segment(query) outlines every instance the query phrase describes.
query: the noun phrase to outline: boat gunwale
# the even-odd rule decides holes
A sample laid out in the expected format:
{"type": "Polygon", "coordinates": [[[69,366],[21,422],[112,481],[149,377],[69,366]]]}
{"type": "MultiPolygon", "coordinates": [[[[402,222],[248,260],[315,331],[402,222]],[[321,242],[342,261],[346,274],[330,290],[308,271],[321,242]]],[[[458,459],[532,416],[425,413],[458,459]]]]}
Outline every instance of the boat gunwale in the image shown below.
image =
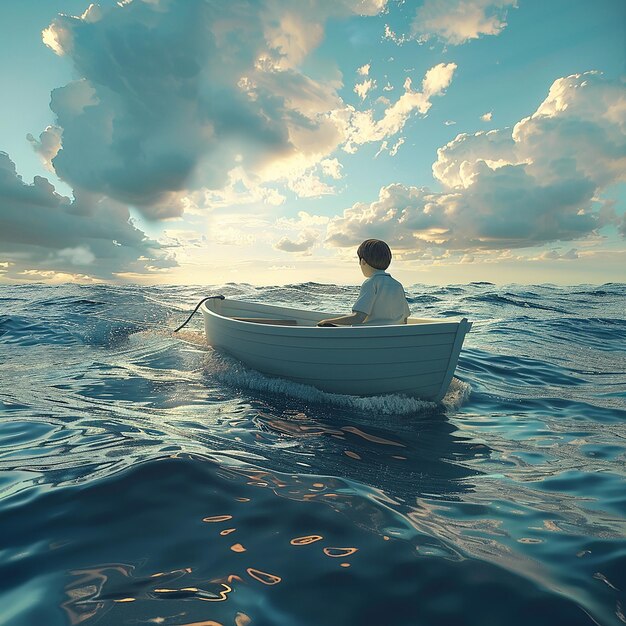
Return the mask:
{"type": "MultiPolygon", "coordinates": [[[[310,331],[311,335],[340,336],[343,337],[347,336],[358,337],[365,336],[369,338],[395,336],[416,336],[424,334],[454,334],[463,320],[445,320],[417,318],[408,318],[420,321],[418,323],[408,324],[380,325],[362,325],[329,327],[307,326],[294,326],[263,324],[236,319],[216,312],[203,303],[200,308],[203,313],[224,321],[247,331],[254,329],[255,334],[292,336],[296,333],[303,334],[310,331]],[[438,328],[446,325],[450,327],[449,329],[438,328]],[[426,327],[432,332],[424,332],[426,327]],[[376,334],[372,333],[373,329],[376,329],[376,334]],[[422,332],[406,332],[420,330],[422,332]]],[[[292,313],[303,313],[309,317],[335,315],[326,312],[275,306],[259,303],[225,299],[219,302],[227,301],[280,311],[286,314],[292,313]]],[[[470,327],[472,322],[467,322],[470,327]]]]}

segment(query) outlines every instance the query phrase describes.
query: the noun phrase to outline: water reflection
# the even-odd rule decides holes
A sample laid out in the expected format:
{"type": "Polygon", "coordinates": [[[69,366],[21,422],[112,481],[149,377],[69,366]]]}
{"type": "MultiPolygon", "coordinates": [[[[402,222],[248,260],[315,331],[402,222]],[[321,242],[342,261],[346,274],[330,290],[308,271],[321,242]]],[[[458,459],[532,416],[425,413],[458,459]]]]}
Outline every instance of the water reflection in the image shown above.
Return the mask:
{"type": "MultiPolygon", "coordinates": [[[[117,577],[122,576],[127,578],[131,576],[134,568],[124,564],[113,564],[79,570],[73,570],[68,573],[77,578],[65,586],[66,599],[61,605],[72,625],[79,624],[99,614],[99,618],[110,607],[101,597],[104,586],[111,581],[114,585],[117,577]]],[[[123,597],[115,600],[134,600],[134,598],[123,597]]]]}
{"type": "MultiPolygon", "coordinates": [[[[399,623],[467,622],[476,625],[505,621],[555,624],[623,623],[624,470],[623,421],[623,324],[592,317],[577,321],[547,308],[524,307],[523,315],[506,312],[549,291],[542,287],[508,300],[481,298],[463,302],[478,286],[431,294],[433,313],[460,310],[470,301],[474,316],[485,319],[474,326],[458,371],[471,381],[475,394],[459,413],[395,398],[386,402],[307,396],[306,389],[290,396],[235,368],[198,344],[180,342],[161,330],[135,333],[147,317],[163,324],[184,298],[195,300],[193,291],[157,287],[147,312],[145,291],[71,287],[76,296],[64,299],[56,292],[23,300],[3,323],[0,359],[9,375],[2,389],[0,451],[2,513],[7,513],[0,549],[0,588],[17,626],[48,623],[40,608],[60,607],[67,623],[197,625],[399,623]]],[[[560,293],[549,300],[560,308],[578,307],[580,297],[560,293]]],[[[308,299],[308,294],[292,286],[277,295],[308,299]]],[[[248,297],[258,292],[250,286],[229,286],[248,297]]],[[[602,300],[596,314],[616,317],[602,300]]],[[[329,287],[310,286],[317,295],[329,287]]]]}
{"type": "MultiPolygon", "coordinates": [[[[403,534],[396,531],[402,525],[394,508],[400,504],[385,492],[354,483],[348,478],[294,474],[236,466],[219,465],[198,457],[162,458],[134,466],[131,470],[86,483],[78,492],[73,484],[55,489],[19,509],[7,541],[9,545],[19,545],[23,538],[45,534],[55,542],[55,560],[44,551],[40,570],[58,577],[65,563],[71,563],[64,586],[64,599],[59,602],[72,624],[93,621],[109,624],[123,623],[128,615],[141,615],[144,619],[179,615],[177,623],[192,623],[208,617],[201,607],[206,602],[227,607],[210,617],[221,623],[233,623],[235,609],[255,619],[247,602],[254,603],[262,588],[281,588],[285,580],[298,579],[304,566],[308,576],[323,576],[327,569],[354,570],[360,562],[352,559],[365,553],[369,562],[393,536],[416,542],[416,533],[405,526],[403,534]],[[129,517],[110,517],[110,503],[115,501],[115,510],[127,510],[129,517]],[[103,546],[97,539],[105,534],[117,539],[103,546]],[[379,544],[373,543],[372,536],[388,537],[379,544]],[[233,606],[231,599],[236,590],[239,598],[233,606]],[[147,489],[147,485],[158,485],[158,490],[147,489]],[[319,557],[329,557],[327,566],[319,557]]],[[[351,434],[368,446],[384,446],[351,434]]],[[[11,571],[0,565],[1,578],[11,571]]],[[[439,545],[442,556],[447,548],[439,545]]]]}

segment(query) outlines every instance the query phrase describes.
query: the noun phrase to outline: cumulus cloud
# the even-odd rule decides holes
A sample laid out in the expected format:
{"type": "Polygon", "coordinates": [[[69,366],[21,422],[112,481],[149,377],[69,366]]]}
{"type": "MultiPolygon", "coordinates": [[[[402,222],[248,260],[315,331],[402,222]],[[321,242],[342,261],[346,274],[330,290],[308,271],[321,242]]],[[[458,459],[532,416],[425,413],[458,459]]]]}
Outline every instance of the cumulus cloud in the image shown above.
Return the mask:
{"type": "Polygon", "coordinates": [[[320,166],[324,175],[328,176],[336,180],[343,178],[342,170],[342,166],[338,159],[334,158],[335,159],[325,159],[320,162],[320,166]]]}
{"type": "Polygon", "coordinates": [[[298,253],[308,255],[316,243],[323,238],[325,230],[330,218],[325,216],[310,214],[305,211],[299,211],[296,218],[289,218],[283,217],[276,220],[271,228],[272,232],[288,232],[289,234],[281,237],[278,242],[274,244],[274,248],[283,252],[298,253]]]}
{"type": "Polygon", "coordinates": [[[287,252],[295,252],[308,254],[318,239],[318,235],[313,231],[305,229],[295,241],[287,237],[282,238],[274,245],[275,249],[287,252]]]}
{"type": "Polygon", "coordinates": [[[626,179],[626,90],[622,82],[605,79],[597,71],[560,78],[554,82],[547,97],[534,113],[509,129],[460,135],[438,151],[438,159],[433,165],[433,173],[445,189],[441,192],[398,184],[382,187],[377,201],[370,203],[358,203],[344,211],[343,216],[333,219],[328,226],[327,241],[334,246],[351,246],[368,237],[381,237],[407,256],[445,255],[452,251],[459,253],[483,250],[520,248],[586,237],[610,222],[617,226],[619,219],[610,205],[601,206],[597,199],[608,186],[626,179]]]}
{"type": "Polygon", "coordinates": [[[490,111],[480,116],[480,119],[485,122],[491,121],[492,119],[493,113],[494,112],[490,111]]]}
{"type": "Polygon", "coordinates": [[[501,130],[481,131],[474,134],[460,134],[453,140],[437,151],[438,159],[432,166],[433,174],[442,184],[449,188],[468,187],[473,183],[476,173],[476,167],[484,163],[495,170],[498,166],[519,164],[516,152],[516,147],[510,129],[501,130]]]}
{"type": "Polygon", "coordinates": [[[426,0],[416,13],[412,26],[412,35],[422,42],[435,37],[448,44],[459,45],[484,35],[498,35],[507,25],[506,21],[508,9],[517,7],[517,0],[426,0]]]}
{"type": "Polygon", "coordinates": [[[58,176],[73,186],[132,205],[151,218],[169,218],[183,213],[188,192],[205,188],[218,190],[229,184],[229,172],[236,166],[263,181],[297,176],[327,156],[343,141],[344,130],[329,113],[344,106],[336,91],[341,81],[313,80],[297,68],[321,40],[326,19],[357,14],[373,15],[385,8],[386,0],[348,0],[294,4],[286,0],[212,2],[180,0],[127,0],[104,10],[92,5],[82,16],[59,15],[42,34],[43,40],[55,53],[70,58],[79,79],[52,92],[51,107],[56,116],[55,131],[47,130],[34,146],[49,160],[58,176]],[[55,136],[61,143],[53,147],[55,136]]]}
{"type": "Polygon", "coordinates": [[[599,72],[588,72],[558,79],[552,84],[547,97],[533,114],[517,123],[514,128],[470,135],[462,134],[438,151],[438,160],[433,166],[433,173],[447,188],[469,187],[477,174],[486,165],[494,171],[506,165],[523,170],[531,179],[543,182],[587,182],[595,188],[603,188],[624,178],[626,170],[626,89],[623,82],[605,79],[599,72]]]}
{"type": "Polygon", "coordinates": [[[48,126],[40,135],[38,140],[29,133],[26,138],[32,145],[34,149],[40,156],[46,168],[50,171],[54,171],[52,164],[52,160],[57,154],[61,146],[61,141],[62,129],[56,126],[48,126]]]}
{"type": "Polygon", "coordinates": [[[48,279],[61,272],[70,277],[76,275],[106,279],[125,272],[146,274],[175,266],[177,261],[159,243],[146,237],[144,233],[131,223],[128,207],[85,191],[75,191],[73,200],[59,194],[46,178],[36,176],[32,185],[23,182],[8,154],[0,151],[0,260],[6,265],[4,275],[13,278],[29,278],[48,279]]]}

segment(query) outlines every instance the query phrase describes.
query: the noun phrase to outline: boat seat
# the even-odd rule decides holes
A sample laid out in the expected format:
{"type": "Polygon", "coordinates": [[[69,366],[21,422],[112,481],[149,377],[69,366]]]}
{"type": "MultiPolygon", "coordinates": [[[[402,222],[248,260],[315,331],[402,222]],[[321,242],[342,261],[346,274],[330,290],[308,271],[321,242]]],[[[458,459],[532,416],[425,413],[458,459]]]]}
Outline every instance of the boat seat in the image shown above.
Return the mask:
{"type": "Polygon", "coordinates": [[[274,325],[293,326],[297,326],[297,320],[291,319],[281,319],[259,318],[255,318],[233,317],[234,320],[254,323],[274,325]]]}

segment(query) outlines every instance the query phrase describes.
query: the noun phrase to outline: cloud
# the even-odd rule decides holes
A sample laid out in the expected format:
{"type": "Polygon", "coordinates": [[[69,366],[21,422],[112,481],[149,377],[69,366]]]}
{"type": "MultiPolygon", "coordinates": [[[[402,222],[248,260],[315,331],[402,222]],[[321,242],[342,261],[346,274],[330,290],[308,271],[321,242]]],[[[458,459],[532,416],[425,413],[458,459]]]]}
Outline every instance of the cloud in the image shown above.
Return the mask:
{"type": "Polygon", "coordinates": [[[46,279],[58,273],[103,279],[109,279],[122,272],[146,274],[176,266],[175,258],[157,242],[146,237],[144,233],[132,224],[127,207],[102,197],[82,191],[75,191],[73,200],[59,194],[46,178],[36,176],[30,185],[23,182],[8,154],[0,151],[0,260],[7,264],[4,275],[13,278],[26,279],[33,276],[46,279]]]}
{"type": "Polygon", "coordinates": [[[292,190],[297,196],[302,198],[319,197],[326,195],[331,195],[336,193],[336,188],[320,179],[322,176],[336,180],[342,179],[342,166],[336,158],[334,159],[323,159],[315,166],[307,170],[298,177],[293,179],[288,182],[288,188],[292,190]]]}
{"type": "Polygon", "coordinates": [[[433,173],[445,189],[440,192],[397,184],[383,187],[376,202],[355,204],[328,224],[327,243],[340,247],[352,246],[369,237],[381,237],[407,256],[447,255],[451,251],[458,253],[530,247],[556,241],[574,240],[588,236],[610,223],[617,226],[619,219],[608,202],[603,204],[597,199],[608,186],[626,180],[626,91],[622,83],[604,78],[595,71],[558,79],[553,84],[546,99],[531,116],[520,121],[514,128],[460,135],[438,151],[438,159],[433,165],[433,173]]]}
{"type": "MultiPolygon", "coordinates": [[[[372,90],[376,88],[376,81],[373,79],[366,79],[361,82],[356,84],[355,85],[353,91],[364,101],[368,93],[372,90]]],[[[371,66],[370,64],[365,64],[357,69],[357,74],[364,77],[368,76],[371,66]]]]}
{"type": "Polygon", "coordinates": [[[338,159],[334,158],[335,159],[325,159],[320,162],[321,168],[324,175],[328,176],[336,180],[343,178],[342,170],[342,166],[338,159]]]}
{"type": "Polygon", "coordinates": [[[218,191],[229,184],[229,171],[238,166],[259,182],[297,177],[328,155],[343,141],[343,128],[329,112],[345,107],[336,91],[341,85],[339,80],[314,79],[304,74],[298,66],[322,40],[326,19],[354,15],[374,15],[384,8],[387,0],[347,0],[296,4],[285,0],[267,0],[253,3],[237,0],[221,3],[183,0],[123,1],[109,8],[90,7],[82,16],[59,15],[42,34],[43,41],[57,54],[69,57],[79,79],[51,92],[51,108],[56,117],[54,132],[48,128],[33,145],[49,161],[59,177],[71,185],[136,207],[149,218],[162,219],[181,215],[189,193],[206,188],[218,191]],[[55,136],[61,143],[53,147],[55,136]]]}
{"type": "Polygon", "coordinates": [[[551,250],[543,252],[538,258],[537,260],[575,260],[579,258],[578,250],[575,248],[570,248],[567,252],[561,253],[557,250],[551,250]]]}
{"type": "Polygon", "coordinates": [[[289,187],[298,197],[305,198],[313,198],[320,197],[324,195],[331,195],[335,193],[334,187],[322,181],[317,175],[312,172],[307,172],[300,177],[294,180],[289,182],[289,187]]]}
{"type": "Polygon", "coordinates": [[[376,88],[376,81],[372,79],[367,79],[360,83],[357,83],[354,88],[354,92],[364,101],[369,91],[376,88]]]}
{"type": "Polygon", "coordinates": [[[323,226],[329,222],[330,218],[326,216],[316,215],[312,215],[305,211],[299,211],[296,218],[278,218],[275,223],[275,227],[280,229],[299,230],[305,229],[309,231],[315,228],[323,226]]]}
{"type": "Polygon", "coordinates": [[[595,188],[602,188],[624,179],[626,168],[626,89],[620,81],[605,79],[599,72],[588,72],[558,79],[553,83],[546,98],[532,115],[519,121],[512,130],[508,129],[478,133],[474,135],[462,134],[438,151],[438,160],[433,166],[433,174],[441,183],[450,188],[469,187],[478,171],[483,169],[485,164],[494,170],[505,165],[519,167],[534,180],[547,183],[571,180],[575,184],[586,181],[595,188]]]}
{"type": "Polygon", "coordinates": [[[412,26],[412,36],[423,42],[435,37],[448,44],[459,45],[484,35],[498,35],[507,25],[506,20],[508,9],[517,7],[517,0],[425,0],[424,4],[417,10],[412,26]]]}
{"type": "Polygon", "coordinates": [[[492,119],[493,113],[494,112],[490,111],[480,116],[480,119],[485,122],[491,121],[492,119]]]}
{"type": "Polygon", "coordinates": [[[400,137],[397,142],[393,145],[389,152],[390,157],[394,157],[397,153],[399,149],[405,142],[405,138],[401,137],[400,137]]]}
{"type": "Polygon", "coordinates": [[[407,42],[411,40],[411,37],[407,35],[399,35],[393,30],[391,28],[387,23],[385,26],[383,38],[392,41],[398,45],[402,45],[407,42]]]}
{"type": "Polygon", "coordinates": [[[446,64],[442,63],[429,69],[422,80],[421,91],[412,90],[412,80],[407,77],[404,84],[404,93],[392,104],[386,108],[381,118],[375,121],[373,110],[357,111],[352,108],[348,109],[348,118],[346,122],[347,140],[343,148],[350,153],[357,151],[357,146],[374,141],[381,141],[400,132],[411,115],[416,111],[423,115],[429,111],[432,105],[431,98],[435,96],[441,96],[450,84],[457,66],[453,63],[446,64]]]}
{"type": "Polygon", "coordinates": [[[207,209],[213,209],[230,206],[240,206],[252,204],[257,204],[273,206],[281,206],[287,198],[274,188],[266,186],[251,178],[242,167],[236,167],[228,172],[228,183],[220,189],[204,189],[187,197],[185,212],[192,214],[205,214],[207,209]]]}
{"type": "Polygon", "coordinates": [[[216,232],[213,239],[215,243],[223,245],[242,247],[248,246],[252,244],[256,241],[255,235],[248,233],[243,233],[240,229],[233,227],[228,228],[223,228],[216,232]]]}
{"type": "MultiPolygon", "coordinates": [[[[262,242],[267,245],[272,241],[274,233],[271,229],[274,221],[270,216],[257,212],[227,212],[219,212],[210,216],[208,223],[208,236],[201,241],[200,247],[206,247],[206,253],[210,254],[211,246],[216,244],[239,247],[249,246],[258,242],[262,242]]],[[[191,234],[183,237],[181,233],[173,236],[182,240],[196,239],[198,234],[191,234]]]]}
{"type": "Polygon", "coordinates": [[[384,152],[388,152],[389,156],[394,157],[397,153],[400,147],[405,143],[405,137],[400,137],[394,145],[390,149],[387,141],[382,141],[380,148],[374,156],[376,159],[380,154],[384,152]]]}
{"type": "Polygon", "coordinates": [[[310,254],[313,247],[323,236],[329,220],[327,216],[316,215],[310,214],[305,211],[299,211],[296,218],[280,218],[275,221],[271,230],[274,232],[279,231],[290,231],[296,234],[296,239],[290,236],[283,236],[274,246],[275,249],[285,252],[310,254]]]}
{"type": "Polygon", "coordinates": [[[26,138],[32,145],[34,149],[40,156],[45,166],[49,171],[53,172],[52,160],[57,154],[61,146],[61,141],[62,129],[56,126],[49,126],[40,134],[39,141],[29,133],[26,138]]]}
{"type": "MultiPolygon", "coordinates": [[[[84,245],[83,245],[72,248],[64,248],[56,253],[56,258],[67,260],[71,265],[78,266],[83,266],[90,265],[97,259],[89,247],[84,245]]],[[[118,245],[119,243],[113,245],[118,245]]]]}
{"type": "Polygon", "coordinates": [[[498,166],[520,164],[510,129],[501,130],[481,131],[474,134],[460,134],[453,140],[437,151],[438,158],[432,167],[434,177],[448,188],[468,187],[473,183],[476,173],[475,168],[484,163],[494,169],[498,166]]]}
{"type": "Polygon", "coordinates": [[[287,252],[310,253],[311,249],[318,239],[318,234],[310,230],[306,230],[300,234],[300,235],[296,241],[286,237],[281,238],[275,245],[275,249],[287,252]]]}

